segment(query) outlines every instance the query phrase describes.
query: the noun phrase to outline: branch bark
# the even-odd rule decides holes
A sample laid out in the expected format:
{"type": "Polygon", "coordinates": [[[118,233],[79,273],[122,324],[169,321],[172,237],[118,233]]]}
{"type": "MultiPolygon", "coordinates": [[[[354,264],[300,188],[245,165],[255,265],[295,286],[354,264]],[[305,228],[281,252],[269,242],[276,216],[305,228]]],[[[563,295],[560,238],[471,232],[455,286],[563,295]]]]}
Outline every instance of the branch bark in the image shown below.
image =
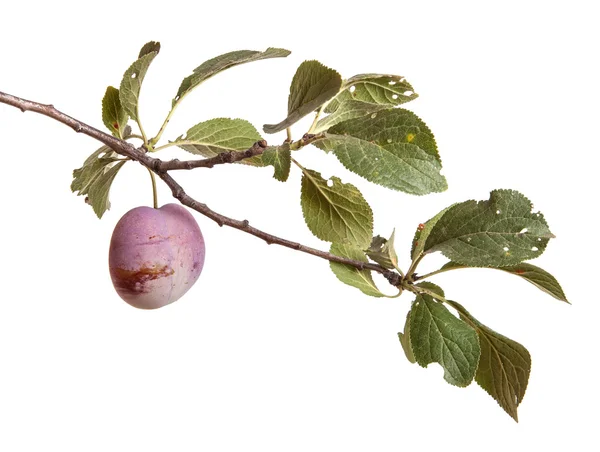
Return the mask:
{"type": "MultiPolygon", "coordinates": [[[[175,160],[165,161],[149,156],[143,147],[137,148],[130,143],[103,132],[59,111],[50,104],[43,104],[0,92],[0,102],[18,108],[23,112],[32,111],[49,117],[72,128],[75,132],[84,134],[101,142],[110,148],[115,152],[138,162],[158,175],[172,191],[173,196],[186,206],[213,220],[220,226],[228,226],[242,231],[264,240],[268,244],[276,244],[321,258],[329,261],[351,266],[361,270],[366,269],[381,273],[393,286],[398,286],[402,280],[400,275],[377,264],[358,261],[342,257],[323,251],[265,232],[250,225],[248,220],[237,220],[226,216],[214,211],[204,204],[190,197],[168,172],[172,170],[211,167],[215,165],[235,162],[261,154],[268,145],[264,140],[256,142],[252,147],[245,151],[234,151],[221,154],[213,158],[200,160],[184,161],[175,160]]],[[[319,136],[312,135],[303,137],[308,143],[319,136]]]]}

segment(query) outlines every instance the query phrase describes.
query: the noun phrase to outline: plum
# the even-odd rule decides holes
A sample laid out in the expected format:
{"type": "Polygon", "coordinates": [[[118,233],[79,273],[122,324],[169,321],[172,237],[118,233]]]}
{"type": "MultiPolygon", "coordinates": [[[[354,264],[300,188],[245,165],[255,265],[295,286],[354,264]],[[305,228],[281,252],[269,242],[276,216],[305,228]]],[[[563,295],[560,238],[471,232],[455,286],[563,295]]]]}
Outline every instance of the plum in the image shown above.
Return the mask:
{"type": "Polygon", "coordinates": [[[197,280],[203,268],[205,256],[205,243],[199,227],[192,215],[181,205],[171,203],[157,209],[145,206],[137,207],[129,211],[119,220],[112,235],[109,252],[109,270],[114,287],[121,298],[132,306],[142,309],[156,309],[176,301],[188,291],[197,280]]]}

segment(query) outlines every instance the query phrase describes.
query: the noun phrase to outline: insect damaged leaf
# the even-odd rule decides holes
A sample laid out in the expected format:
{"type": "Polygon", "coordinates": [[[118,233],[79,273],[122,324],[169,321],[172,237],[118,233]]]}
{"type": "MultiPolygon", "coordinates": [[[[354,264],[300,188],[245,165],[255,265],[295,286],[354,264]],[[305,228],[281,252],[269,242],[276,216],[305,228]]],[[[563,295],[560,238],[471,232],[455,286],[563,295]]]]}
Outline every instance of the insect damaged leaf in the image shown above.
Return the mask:
{"type": "Polygon", "coordinates": [[[400,105],[413,100],[418,97],[413,88],[402,76],[381,74],[359,74],[345,81],[343,85],[342,90],[326,107],[325,112],[330,113],[337,111],[340,105],[344,102],[352,100],[373,104],[385,105],[387,107],[400,105]]]}
{"type": "Polygon", "coordinates": [[[388,188],[412,194],[420,195],[447,190],[446,178],[440,174],[441,162],[433,134],[423,121],[410,111],[403,109],[389,109],[339,123],[329,129],[325,134],[325,138],[314,143],[318,147],[326,151],[332,151],[345,167],[372,182],[388,188]]]}
{"type": "Polygon", "coordinates": [[[472,267],[500,267],[516,265],[523,261],[537,257],[543,253],[550,238],[554,237],[541,213],[532,213],[532,203],[522,194],[513,190],[493,190],[488,201],[468,201],[456,204],[447,209],[432,227],[424,243],[423,252],[428,253],[439,251],[454,262],[472,267]]]}
{"type": "Polygon", "coordinates": [[[423,293],[417,295],[410,312],[410,340],[414,356],[419,365],[424,367],[433,362],[439,363],[444,368],[444,379],[451,384],[460,387],[468,386],[474,378],[481,352],[479,340],[474,329],[456,317],[441,303],[435,300],[431,295],[423,293]]]}
{"type": "Polygon", "coordinates": [[[289,144],[286,143],[280,146],[271,146],[266,148],[262,155],[262,160],[265,165],[272,165],[274,168],[274,178],[284,183],[288,178],[291,166],[291,152],[289,144]]]}
{"type": "Polygon", "coordinates": [[[124,75],[120,85],[119,92],[120,102],[123,108],[132,119],[136,121],[139,119],[138,108],[139,97],[141,86],[150,65],[153,60],[158,54],[160,50],[160,44],[156,42],[149,42],[143,46],[139,54],[139,58],[128,68],[124,75]]]}

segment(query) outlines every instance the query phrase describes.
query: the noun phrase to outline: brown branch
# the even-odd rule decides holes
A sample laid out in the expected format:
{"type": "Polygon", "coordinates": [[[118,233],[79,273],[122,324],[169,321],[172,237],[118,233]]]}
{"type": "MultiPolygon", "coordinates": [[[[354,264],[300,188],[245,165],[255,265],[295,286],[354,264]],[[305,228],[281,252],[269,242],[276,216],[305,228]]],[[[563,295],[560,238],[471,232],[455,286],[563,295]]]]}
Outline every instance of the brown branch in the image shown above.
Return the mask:
{"type": "Polygon", "coordinates": [[[152,169],[158,172],[164,172],[172,170],[188,170],[196,168],[211,168],[218,164],[233,163],[262,154],[267,146],[267,143],[264,139],[253,144],[253,146],[244,151],[230,151],[221,153],[214,157],[197,160],[190,160],[182,161],[175,159],[168,161],[163,161],[156,159],[160,164],[154,163],[158,166],[152,169]]]}
{"type": "MultiPolygon", "coordinates": [[[[143,148],[135,148],[132,144],[112,136],[67,115],[54,108],[51,104],[42,104],[0,92],[0,103],[4,103],[24,111],[32,111],[49,117],[70,127],[77,132],[87,135],[103,143],[115,152],[138,162],[158,175],[172,191],[173,196],[186,206],[202,214],[211,219],[221,226],[228,226],[240,230],[264,240],[268,244],[275,244],[303,252],[333,262],[349,265],[360,270],[367,269],[381,273],[393,286],[399,286],[401,279],[400,275],[377,264],[358,261],[342,257],[297,243],[271,234],[251,226],[247,220],[236,220],[218,213],[187,195],[183,188],[167,173],[171,169],[190,169],[203,166],[210,167],[216,164],[234,162],[260,154],[267,145],[264,140],[256,143],[246,151],[228,152],[228,156],[188,162],[175,160],[167,162],[149,156],[143,148]],[[202,165],[198,162],[209,162],[202,165]]],[[[319,138],[319,136],[302,137],[309,142],[319,138]]]]}

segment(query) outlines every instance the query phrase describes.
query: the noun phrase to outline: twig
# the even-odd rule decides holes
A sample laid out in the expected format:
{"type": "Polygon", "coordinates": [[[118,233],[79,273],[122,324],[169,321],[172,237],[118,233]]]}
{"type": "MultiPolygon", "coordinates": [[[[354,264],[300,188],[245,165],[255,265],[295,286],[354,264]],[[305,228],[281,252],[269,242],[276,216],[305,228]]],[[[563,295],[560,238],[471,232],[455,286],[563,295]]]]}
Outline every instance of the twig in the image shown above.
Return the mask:
{"type": "MultiPolygon", "coordinates": [[[[186,206],[202,214],[211,219],[221,226],[228,226],[240,230],[264,240],[268,244],[276,244],[322,258],[329,261],[348,265],[361,270],[367,269],[381,273],[393,286],[398,286],[402,280],[400,275],[377,264],[358,261],[342,257],[297,243],[268,233],[251,226],[248,220],[236,220],[218,213],[187,195],[183,188],[167,173],[171,169],[190,169],[194,167],[210,167],[217,164],[239,161],[260,154],[266,146],[266,142],[259,141],[246,151],[230,152],[228,156],[188,162],[175,160],[167,162],[149,156],[143,148],[135,148],[132,144],[101,131],[59,111],[50,104],[42,104],[0,92],[0,103],[4,103],[24,111],[32,111],[49,117],[70,127],[77,132],[91,137],[103,143],[115,152],[138,162],[158,175],[172,191],[173,196],[186,206]],[[209,162],[203,164],[199,162],[209,162]]],[[[317,136],[304,136],[304,140],[308,141],[315,140],[317,136]]]]}

